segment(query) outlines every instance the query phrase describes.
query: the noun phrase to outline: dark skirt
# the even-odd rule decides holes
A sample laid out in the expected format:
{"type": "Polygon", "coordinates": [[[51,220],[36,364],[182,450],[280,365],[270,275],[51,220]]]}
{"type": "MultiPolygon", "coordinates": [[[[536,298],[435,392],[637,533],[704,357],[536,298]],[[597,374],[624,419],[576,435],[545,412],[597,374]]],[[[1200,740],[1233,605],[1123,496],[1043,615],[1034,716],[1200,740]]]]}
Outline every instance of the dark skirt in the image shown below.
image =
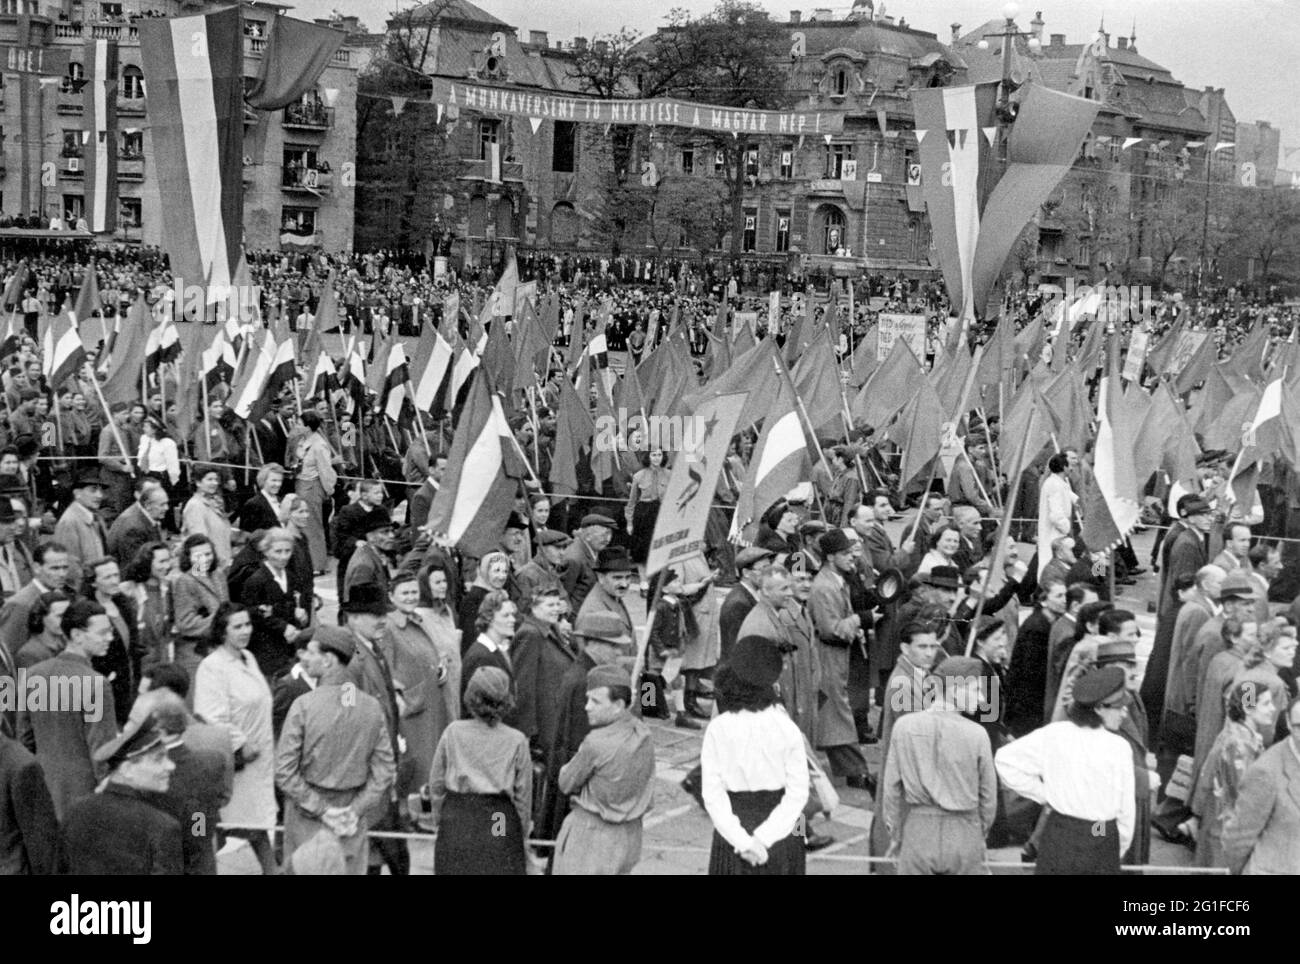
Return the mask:
{"type": "Polygon", "coordinates": [[[638,563],[644,564],[647,559],[660,506],[659,500],[650,502],[639,502],[634,508],[633,513],[630,552],[634,560],[638,563]]]}
{"type": "MultiPolygon", "coordinates": [[[[729,875],[804,875],[806,871],[806,853],[803,838],[794,832],[768,849],[768,862],[760,866],[750,866],[719,833],[714,831],[708,870],[710,876],[729,875]]],[[[728,792],[732,809],[745,831],[751,833],[764,822],[780,802],[784,794],[783,789],[758,791],[728,792]]]]}
{"type": "Polygon", "coordinates": [[[1039,843],[1035,874],[1040,875],[1117,875],[1121,873],[1118,829],[1116,821],[1110,820],[1102,824],[1049,811],[1039,843]]]}
{"type": "Polygon", "coordinates": [[[474,794],[448,791],[441,810],[434,853],[434,875],[476,875],[489,876],[526,875],[523,829],[514,803],[507,794],[474,794]]]}

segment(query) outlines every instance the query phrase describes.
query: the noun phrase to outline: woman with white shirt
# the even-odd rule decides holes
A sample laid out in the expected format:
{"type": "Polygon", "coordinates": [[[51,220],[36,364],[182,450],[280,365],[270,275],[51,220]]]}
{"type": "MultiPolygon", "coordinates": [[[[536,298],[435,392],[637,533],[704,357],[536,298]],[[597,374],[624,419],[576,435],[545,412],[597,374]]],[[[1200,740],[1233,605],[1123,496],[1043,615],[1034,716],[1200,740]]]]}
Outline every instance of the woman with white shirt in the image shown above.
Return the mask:
{"type": "MultiPolygon", "coordinates": [[[[150,415],[144,420],[137,454],[139,469],[144,476],[155,478],[162,484],[168,495],[172,505],[176,504],[175,488],[178,484],[181,476],[178,448],[161,421],[150,415]]],[[[174,533],[176,526],[170,512],[163,525],[174,533]]]]}
{"type": "Polygon", "coordinates": [[[925,575],[937,566],[955,566],[954,558],[961,545],[961,539],[960,530],[954,526],[947,526],[940,529],[931,536],[929,551],[925,554],[918,568],[918,575],[925,575]]]}
{"type": "Polygon", "coordinates": [[[803,735],[781,706],[774,688],[782,669],[782,655],[770,641],[754,635],[738,640],[727,664],[718,670],[713,681],[718,713],[705,730],[701,754],[702,796],[714,830],[708,873],[712,875],[801,875],[805,873],[805,847],[801,830],[802,812],[809,795],[809,770],[803,735]]]}
{"type": "Polygon", "coordinates": [[[1076,681],[1066,719],[1038,729],[998,750],[994,767],[1005,786],[1020,795],[1049,808],[1038,846],[1036,875],[1120,874],[1120,856],[1129,849],[1135,830],[1136,805],[1134,760],[1128,743],[1117,732],[1129,708],[1125,668],[1112,664],[1090,670],[1076,681]]]}

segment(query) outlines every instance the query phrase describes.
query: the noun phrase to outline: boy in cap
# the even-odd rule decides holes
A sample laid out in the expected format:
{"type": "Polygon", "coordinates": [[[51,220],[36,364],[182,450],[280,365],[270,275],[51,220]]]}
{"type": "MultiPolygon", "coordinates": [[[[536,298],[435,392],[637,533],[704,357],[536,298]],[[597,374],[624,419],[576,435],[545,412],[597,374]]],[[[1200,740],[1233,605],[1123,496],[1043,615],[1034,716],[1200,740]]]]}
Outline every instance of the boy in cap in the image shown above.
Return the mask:
{"type": "Polygon", "coordinates": [[[974,657],[952,656],[942,662],[927,680],[927,704],[922,712],[912,712],[900,718],[894,727],[882,773],[880,814],[890,834],[889,854],[897,854],[899,875],[930,874],[985,875],[985,839],[997,814],[997,782],[989,739],[979,724],[962,716],[977,714],[982,701],[982,665],[974,657]]]}
{"type": "Polygon", "coordinates": [[[385,813],[396,772],[392,743],[379,700],[358,688],[349,670],[358,644],[350,631],[335,627],[320,627],[307,647],[321,673],[316,688],[293,701],[277,745],[275,765],[276,784],[285,795],[285,860],[324,826],[340,837],[348,874],[365,875],[368,863],[368,839],[364,831],[385,813]]]}
{"type": "Polygon", "coordinates": [[[633,685],[628,672],[614,664],[599,665],[588,672],[585,711],[591,729],[572,758],[559,770],[558,789],[569,796],[570,809],[559,832],[552,871],[556,875],[629,875],[641,856],[642,819],[653,801],[651,783],[655,766],[654,744],[648,726],[629,712],[633,685]]]}
{"type": "Polygon", "coordinates": [[[77,802],[66,815],[63,832],[70,873],[78,875],[181,875],[183,871],[182,829],[178,821],[159,806],[160,796],[168,791],[175,765],[168,755],[168,744],[150,719],[144,725],[128,730],[95,753],[95,761],[109,772],[103,789],[77,802]]]}

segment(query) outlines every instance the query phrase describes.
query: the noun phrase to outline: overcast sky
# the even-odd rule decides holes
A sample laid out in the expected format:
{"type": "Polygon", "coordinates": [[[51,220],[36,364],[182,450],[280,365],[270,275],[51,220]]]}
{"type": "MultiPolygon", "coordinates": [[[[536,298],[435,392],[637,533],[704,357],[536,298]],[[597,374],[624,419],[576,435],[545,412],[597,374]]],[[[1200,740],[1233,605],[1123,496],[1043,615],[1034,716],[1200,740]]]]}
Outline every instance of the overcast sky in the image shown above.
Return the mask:
{"type": "MultiPolygon", "coordinates": [[[[1091,36],[1103,15],[1112,38],[1128,34],[1136,18],[1137,45],[1143,55],[1170,69],[1176,78],[1191,87],[1225,86],[1228,102],[1238,121],[1267,120],[1281,128],[1283,149],[1300,147],[1300,83],[1295,66],[1300,44],[1300,0],[1058,0],[1054,5],[1041,0],[1022,0],[1018,22],[1025,30],[1036,9],[1043,9],[1046,33],[1066,33],[1068,43],[1081,42],[1091,36]]],[[[517,28],[524,37],[529,29],[548,30],[551,40],[610,33],[626,25],[643,32],[653,31],[671,7],[684,7],[699,14],[713,7],[713,0],[476,0],[479,6],[517,28]]],[[[905,18],[910,25],[947,38],[951,22],[962,23],[964,31],[1001,14],[1003,0],[884,0],[887,13],[905,18]]],[[[387,12],[413,4],[371,0],[298,0],[295,13],[304,17],[324,17],[333,9],[359,16],[373,33],[383,29],[381,9],[387,12]]],[[[818,5],[847,13],[850,3],[818,3],[814,0],[760,0],[776,19],[786,20],[790,9],[799,8],[807,14],[818,5]]],[[[1300,169],[1299,153],[1289,166],[1300,169]]]]}

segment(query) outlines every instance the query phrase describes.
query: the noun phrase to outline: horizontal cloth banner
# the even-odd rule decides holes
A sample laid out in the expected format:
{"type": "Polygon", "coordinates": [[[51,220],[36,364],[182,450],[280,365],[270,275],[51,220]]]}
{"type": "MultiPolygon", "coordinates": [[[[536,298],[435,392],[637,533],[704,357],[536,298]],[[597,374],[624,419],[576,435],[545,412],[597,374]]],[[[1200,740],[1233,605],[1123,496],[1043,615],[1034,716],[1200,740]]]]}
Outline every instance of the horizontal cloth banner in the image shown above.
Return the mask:
{"type": "Polygon", "coordinates": [[[441,78],[433,78],[430,100],[436,104],[493,113],[582,123],[679,126],[719,132],[783,135],[838,133],[843,129],[845,112],[755,110],[694,103],[672,99],[628,100],[606,100],[540,93],[536,91],[456,82],[441,78]]]}

